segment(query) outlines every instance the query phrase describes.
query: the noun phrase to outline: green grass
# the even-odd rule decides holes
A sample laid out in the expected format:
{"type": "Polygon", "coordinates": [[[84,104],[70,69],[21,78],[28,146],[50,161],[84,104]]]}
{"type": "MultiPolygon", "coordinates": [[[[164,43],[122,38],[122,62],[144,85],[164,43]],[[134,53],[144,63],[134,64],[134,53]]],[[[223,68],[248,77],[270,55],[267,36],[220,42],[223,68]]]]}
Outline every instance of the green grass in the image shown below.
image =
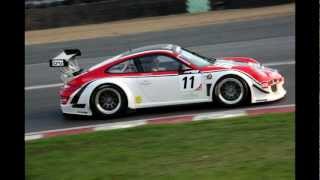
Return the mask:
{"type": "Polygon", "coordinates": [[[111,179],[115,180],[128,179],[162,179],[167,180],[172,179],[185,180],[189,179],[210,180],[290,180],[294,179],[294,113],[285,113],[266,115],[248,118],[246,117],[213,121],[205,121],[171,125],[149,125],[135,128],[98,132],[31,141],[26,143],[26,180],[100,180],[111,179]]]}

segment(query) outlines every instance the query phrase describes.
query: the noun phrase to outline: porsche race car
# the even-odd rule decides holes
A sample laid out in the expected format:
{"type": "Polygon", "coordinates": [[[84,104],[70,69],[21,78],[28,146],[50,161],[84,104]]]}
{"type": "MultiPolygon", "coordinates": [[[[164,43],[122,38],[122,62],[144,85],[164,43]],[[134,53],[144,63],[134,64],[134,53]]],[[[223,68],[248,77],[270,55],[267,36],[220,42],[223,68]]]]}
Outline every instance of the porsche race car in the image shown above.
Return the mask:
{"type": "Polygon", "coordinates": [[[129,108],[134,109],[195,103],[214,102],[224,106],[235,106],[246,103],[253,103],[273,101],[283,98],[286,94],[284,87],[284,77],[277,70],[266,67],[261,64],[255,59],[247,57],[225,57],[221,58],[207,57],[177,45],[171,44],[157,44],[130,50],[113,57],[91,67],[86,70],[81,69],[78,64],[76,57],[81,55],[81,51],[77,49],[67,49],[54,58],[50,60],[50,67],[59,67],[62,73],[61,75],[64,85],[59,92],[61,109],[64,114],[91,115],[96,115],[111,116],[123,113],[129,108]]]}

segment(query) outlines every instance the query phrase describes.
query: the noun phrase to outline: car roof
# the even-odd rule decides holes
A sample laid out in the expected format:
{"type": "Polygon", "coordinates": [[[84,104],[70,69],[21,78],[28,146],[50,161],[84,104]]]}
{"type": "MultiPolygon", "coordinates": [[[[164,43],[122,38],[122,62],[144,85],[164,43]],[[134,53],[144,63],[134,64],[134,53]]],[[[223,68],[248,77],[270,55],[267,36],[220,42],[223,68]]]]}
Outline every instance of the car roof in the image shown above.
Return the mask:
{"type": "Polygon", "coordinates": [[[111,58],[101,62],[101,63],[95,65],[90,68],[89,69],[89,70],[93,70],[100,67],[118,60],[120,58],[121,58],[139,53],[146,52],[144,51],[159,50],[167,50],[178,53],[181,49],[181,47],[177,45],[171,44],[155,44],[157,45],[152,45],[144,46],[127,51],[111,58]]]}
{"type": "Polygon", "coordinates": [[[140,53],[145,51],[156,50],[167,50],[175,52],[178,52],[180,48],[180,46],[172,44],[158,44],[154,45],[150,45],[137,48],[133,49],[132,49],[121,54],[123,56],[128,56],[133,54],[140,53]]]}

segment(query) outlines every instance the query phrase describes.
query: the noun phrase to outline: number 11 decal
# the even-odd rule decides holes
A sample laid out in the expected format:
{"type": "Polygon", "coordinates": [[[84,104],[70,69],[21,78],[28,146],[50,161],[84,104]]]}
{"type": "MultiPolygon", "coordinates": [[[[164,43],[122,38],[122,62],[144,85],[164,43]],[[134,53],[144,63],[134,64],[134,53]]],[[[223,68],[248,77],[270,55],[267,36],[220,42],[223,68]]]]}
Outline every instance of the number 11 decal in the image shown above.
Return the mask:
{"type": "Polygon", "coordinates": [[[191,74],[187,75],[184,75],[179,77],[180,91],[192,91],[199,87],[201,84],[202,83],[201,76],[200,74],[191,74]]]}
{"type": "MultiPolygon", "coordinates": [[[[187,84],[188,80],[188,78],[186,75],[183,79],[184,83],[184,89],[187,89],[187,86],[188,82],[187,84]]],[[[189,78],[191,82],[191,89],[193,89],[194,85],[194,76],[192,76],[189,78]]]]}

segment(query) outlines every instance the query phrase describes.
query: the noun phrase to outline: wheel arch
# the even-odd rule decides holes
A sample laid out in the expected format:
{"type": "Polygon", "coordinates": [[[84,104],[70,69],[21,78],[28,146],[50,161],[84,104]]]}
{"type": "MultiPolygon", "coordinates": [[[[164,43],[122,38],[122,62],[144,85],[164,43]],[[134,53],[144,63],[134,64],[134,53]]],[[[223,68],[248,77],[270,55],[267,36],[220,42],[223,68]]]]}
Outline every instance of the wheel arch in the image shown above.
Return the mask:
{"type": "Polygon", "coordinates": [[[108,79],[106,78],[104,79],[100,79],[92,81],[86,88],[82,94],[79,100],[80,103],[87,104],[87,110],[91,112],[92,114],[91,106],[90,102],[92,95],[96,89],[104,85],[110,85],[115,86],[115,87],[120,89],[124,94],[127,101],[127,104],[128,108],[132,108],[132,105],[134,105],[133,99],[134,100],[133,94],[130,90],[130,89],[126,83],[117,78],[108,79]]]}
{"type": "Polygon", "coordinates": [[[229,72],[220,73],[217,77],[216,75],[215,81],[212,88],[211,93],[211,97],[214,98],[215,94],[215,89],[219,82],[225,78],[230,77],[234,77],[245,83],[247,87],[248,91],[248,97],[249,97],[247,101],[251,103],[253,94],[252,92],[253,92],[252,86],[253,84],[253,80],[245,74],[241,72],[237,71],[227,71],[229,72]]]}
{"type": "Polygon", "coordinates": [[[114,83],[107,82],[105,83],[99,84],[99,85],[95,87],[90,95],[90,100],[92,96],[95,91],[102,86],[108,85],[113,86],[121,91],[122,91],[122,92],[124,95],[126,99],[126,101],[128,101],[128,97],[126,92],[124,91],[122,87],[114,83]]]}
{"type": "MultiPolygon", "coordinates": [[[[117,85],[113,83],[102,83],[95,87],[90,95],[89,100],[89,107],[93,114],[94,115],[103,115],[99,111],[97,107],[94,108],[93,105],[95,104],[94,99],[96,95],[103,87],[111,89],[113,89],[117,92],[119,93],[121,99],[124,99],[120,101],[120,108],[118,111],[117,116],[119,113],[119,111],[122,112],[128,108],[128,98],[125,92],[122,88],[117,85]]],[[[114,114],[110,115],[113,116],[114,114]]]]}

